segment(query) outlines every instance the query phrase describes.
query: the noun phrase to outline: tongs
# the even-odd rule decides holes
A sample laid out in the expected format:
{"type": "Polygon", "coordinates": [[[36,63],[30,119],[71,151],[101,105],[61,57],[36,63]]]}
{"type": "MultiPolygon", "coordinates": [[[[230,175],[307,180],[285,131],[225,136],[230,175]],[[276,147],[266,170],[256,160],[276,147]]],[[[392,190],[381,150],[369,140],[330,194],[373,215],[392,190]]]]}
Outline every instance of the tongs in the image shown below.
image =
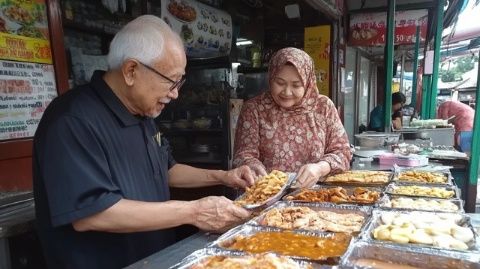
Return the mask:
{"type": "Polygon", "coordinates": [[[456,117],[456,115],[454,115],[452,116],[445,120],[447,120],[447,123],[452,123],[453,121],[456,117]]]}

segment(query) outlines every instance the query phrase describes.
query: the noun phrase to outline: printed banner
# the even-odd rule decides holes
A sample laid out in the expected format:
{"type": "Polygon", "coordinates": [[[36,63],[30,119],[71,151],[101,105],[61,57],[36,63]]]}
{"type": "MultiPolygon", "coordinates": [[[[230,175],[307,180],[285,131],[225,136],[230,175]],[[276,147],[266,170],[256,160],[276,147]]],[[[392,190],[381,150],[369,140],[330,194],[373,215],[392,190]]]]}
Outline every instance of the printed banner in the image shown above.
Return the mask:
{"type": "Polygon", "coordinates": [[[323,26],[309,27],[305,28],[304,43],[304,51],[312,57],[314,61],[316,73],[317,84],[320,94],[324,95],[329,96],[330,88],[329,82],[330,82],[330,25],[325,25],[323,26]]]}
{"type": "Polygon", "coordinates": [[[223,11],[211,7],[193,0],[167,0],[161,1],[162,9],[162,18],[173,30],[179,34],[183,41],[186,49],[186,54],[191,57],[214,57],[227,55],[230,53],[232,42],[232,20],[230,15],[223,11]]]}
{"type": "MultiPolygon", "coordinates": [[[[370,13],[352,14],[350,17],[349,33],[348,42],[350,46],[375,46],[384,45],[386,41],[387,13],[385,12],[381,12],[377,13],[370,13]]],[[[427,32],[428,16],[428,10],[422,9],[423,10],[395,11],[395,31],[394,44],[410,44],[415,43],[416,29],[416,25],[420,26],[420,38],[421,42],[425,41],[427,32]]]]}
{"type": "Polygon", "coordinates": [[[23,138],[33,136],[44,111],[48,105],[57,95],[53,65],[40,64],[36,63],[27,63],[7,61],[0,61],[0,140],[23,138]]]}
{"type": "Polygon", "coordinates": [[[0,0],[0,59],[30,62],[51,64],[52,60],[51,49],[49,40],[47,14],[46,11],[45,0],[0,0]]]}

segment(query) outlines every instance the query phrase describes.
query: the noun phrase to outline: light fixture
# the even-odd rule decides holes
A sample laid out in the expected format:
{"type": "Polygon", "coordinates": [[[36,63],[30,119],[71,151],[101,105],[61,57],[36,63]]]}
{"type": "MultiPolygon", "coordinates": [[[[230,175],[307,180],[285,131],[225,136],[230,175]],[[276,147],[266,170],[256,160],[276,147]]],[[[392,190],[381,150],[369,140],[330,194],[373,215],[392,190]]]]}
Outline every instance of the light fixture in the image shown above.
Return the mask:
{"type": "Polygon", "coordinates": [[[254,43],[250,40],[239,40],[236,42],[236,46],[244,46],[253,44],[254,43]]]}

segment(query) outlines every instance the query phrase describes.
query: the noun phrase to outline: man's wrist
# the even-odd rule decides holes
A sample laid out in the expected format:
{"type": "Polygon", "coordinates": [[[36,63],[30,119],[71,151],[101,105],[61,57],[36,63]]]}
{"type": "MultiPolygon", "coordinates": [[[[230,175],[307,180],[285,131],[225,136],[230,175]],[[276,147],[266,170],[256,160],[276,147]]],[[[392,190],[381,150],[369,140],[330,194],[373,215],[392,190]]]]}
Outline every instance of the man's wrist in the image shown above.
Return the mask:
{"type": "Polygon", "coordinates": [[[207,176],[207,180],[208,182],[212,182],[218,184],[224,184],[224,181],[227,175],[227,171],[221,170],[206,170],[207,176]]]}

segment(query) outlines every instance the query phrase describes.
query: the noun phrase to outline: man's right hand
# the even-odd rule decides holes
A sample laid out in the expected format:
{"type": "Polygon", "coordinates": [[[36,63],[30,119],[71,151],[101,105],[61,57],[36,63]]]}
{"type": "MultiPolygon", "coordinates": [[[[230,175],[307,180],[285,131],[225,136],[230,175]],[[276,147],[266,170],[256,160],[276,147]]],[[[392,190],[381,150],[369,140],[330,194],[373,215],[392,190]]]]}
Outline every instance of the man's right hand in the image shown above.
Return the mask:
{"type": "Polygon", "coordinates": [[[194,201],[195,207],[195,216],[192,224],[198,227],[199,229],[207,231],[223,231],[242,222],[250,216],[250,212],[236,205],[230,200],[224,197],[214,196],[210,196],[194,201]]]}

